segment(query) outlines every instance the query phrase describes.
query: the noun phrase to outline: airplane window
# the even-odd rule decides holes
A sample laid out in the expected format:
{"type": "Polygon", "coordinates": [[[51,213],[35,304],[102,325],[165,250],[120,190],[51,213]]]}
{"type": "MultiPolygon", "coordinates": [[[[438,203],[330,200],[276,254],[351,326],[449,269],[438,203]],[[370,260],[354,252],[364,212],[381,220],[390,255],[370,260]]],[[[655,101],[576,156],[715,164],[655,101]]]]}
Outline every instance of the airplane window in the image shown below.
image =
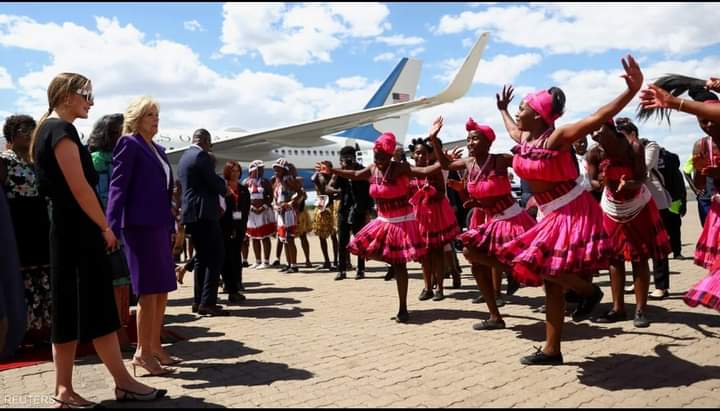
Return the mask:
{"type": "Polygon", "coordinates": [[[305,150],[301,150],[301,155],[305,155],[305,150]]]}
{"type": "Polygon", "coordinates": [[[283,150],[285,149],[281,150],[281,153],[284,155],[285,154],[285,150],[283,150]]]}
{"type": "Polygon", "coordinates": [[[332,151],[332,156],[335,156],[336,154],[336,152],[334,151],[332,151]]]}
{"type": "Polygon", "coordinates": [[[298,150],[294,150],[294,155],[298,156],[296,155],[298,155],[298,150]]]}
{"type": "Polygon", "coordinates": [[[313,155],[317,156],[315,155],[317,155],[317,150],[313,150],[313,155]]]}

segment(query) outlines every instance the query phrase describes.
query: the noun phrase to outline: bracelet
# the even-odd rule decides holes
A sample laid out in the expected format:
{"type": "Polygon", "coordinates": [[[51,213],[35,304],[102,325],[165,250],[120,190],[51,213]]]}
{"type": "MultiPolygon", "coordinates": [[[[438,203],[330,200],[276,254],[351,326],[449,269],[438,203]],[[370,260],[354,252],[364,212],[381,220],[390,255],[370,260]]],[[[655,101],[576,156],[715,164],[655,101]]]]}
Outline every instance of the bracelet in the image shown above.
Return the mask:
{"type": "Polygon", "coordinates": [[[106,232],[110,231],[111,229],[108,225],[106,228],[102,230],[103,233],[106,232]]]}
{"type": "Polygon", "coordinates": [[[684,103],[684,99],[680,99],[680,103],[678,107],[678,111],[682,111],[682,107],[684,103]]]}

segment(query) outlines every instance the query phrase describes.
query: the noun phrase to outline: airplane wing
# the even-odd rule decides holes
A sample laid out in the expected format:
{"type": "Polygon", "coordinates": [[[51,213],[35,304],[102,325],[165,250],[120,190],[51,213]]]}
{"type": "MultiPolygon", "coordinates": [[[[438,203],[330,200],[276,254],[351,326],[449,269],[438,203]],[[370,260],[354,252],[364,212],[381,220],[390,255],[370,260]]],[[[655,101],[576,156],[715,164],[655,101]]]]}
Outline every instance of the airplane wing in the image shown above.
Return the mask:
{"type": "MultiPolygon", "coordinates": [[[[363,125],[406,114],[419,110],[451,102],[465,95],[471,86],[475,73],[484,50],[488,44],[489,32],[481,35],[471,50],[449,86],[442,92],[432,97],[366,109],[356,112],[247,134],[218,141],[213,141],[213,152],[224,158],[234,158],[236,153],[240,153],[251,148],[267,147],[284,145],[291,146],[306,146],[328,144],[321,137],[363,125]]],[[[170,161],[176,164],[187,147],[167,151],[170,161]]]]}

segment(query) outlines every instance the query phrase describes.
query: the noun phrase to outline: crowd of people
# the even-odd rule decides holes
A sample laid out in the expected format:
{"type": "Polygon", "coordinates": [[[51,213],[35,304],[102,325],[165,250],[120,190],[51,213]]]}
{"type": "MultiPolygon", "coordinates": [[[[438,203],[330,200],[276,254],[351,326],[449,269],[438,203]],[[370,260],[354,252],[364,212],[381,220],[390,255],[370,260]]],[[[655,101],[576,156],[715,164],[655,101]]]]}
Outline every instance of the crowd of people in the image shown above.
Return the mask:
{"type": "MultiPolygon", "coordinates": [[[[433,122],[427,138],[414,139],[407,148],[413,161],[406,161],[393,133],[385,131],[374,144],[374,161],[366,166],[358,164],[355,147],[343,147],[337,168],[329,160],[318,163],[312,179],[318,197],[312,216],[305,207],[307,195],[294,165],[281,158],[272,163],[273,176],[266,179],[264,161],[251,161],[245,180],[240,162],[215,163],[210,132],[198,128],[174,172],[163,148],[152,140],[158,132],[160,105],[147,95],[133,100],[123,114],[104,115],[97,121],[85,146],[72,122],[87,115],[94,102],[91,80],[75,72],[58,74],[48,86],[48,110],[37,122],[27,114],[7,117],[3,130],[8,149],[0,155],[0,234],[5,240],[2,269],[18,275],[3,281],[6,297],[2,304],[3,355],[11,354],[22,341],[51,345],[56,373],[55,400],[60,407],[92,405],[73,389],[72,370],[78,343],[90,342],[114,379],[116,399],[146,401],[164,397],[168,392],[136,381],[138,367],[155,376],[172,374],[182,359],[170,355],[160,343],[168,296],[191,270],[195,279],[192,312],[206,316],[229,315],[217,301],[220,287],[228,294],[227,304],[243,303],[243,267],[299,273],[297,238],[305,256],[305,267],[311,267],[307,234],[313,232],[320,238],[324,269],[337,272],[335,280],[347,279],[351,253],[358,257],[355,279],[363,279],[367,258],[389,264],[386,280],[395,279],[400,302],[394,320],[407,323],[408,262],[421,262],[424,285],[419,300],[443,300],[445,277],[452,274],[454,288],[461,282],[455,247],[461,245],[490,316],[472,328],[485,331],[505,328],[500,289],[502,274],[507,274],[509,295],[522,286],[545,287],[546,346],[520,360],[526,365],[563,364],[561,344],[566,302],[574,303],[573,321],[589,319],[604,293],[593,281],[599,270],[610,270],[612,308],[592,319],[606,324],[627,319],[623,296],[629,290],[635,293],[634,326],[648,327],[647,298],[665,299],[669,289],[669,254],[681,259],[680,224],[686,201],[679,158],[654,142],[640,137],[637,125],[627,118],[615,118],[643,87],[643,73],[631,55],[622,60],[626,90],[585,119],[555,127],[565,108],[565,94],[556,86],[524,96],[515,116],[508,111],[515,91],[507,85],[495,98],[508,135],[517,143],[510,153],[490,153],[497,134],[490,126],[467,119],[467,156],[444,150],[439,135],[444,123],[441,116],[433,122]],[[131,306],[136,305],[137,344],[133,347],[127,334],[131,306]],[[519,202],[512,194],[509,169],[522,179],[524,192],[519,202]],[[122,361],[121,350],[133,349],[131,377],[122,361]],[[625,262],[632,264],[633,286],[626,287],[625,262]],[[186,244],[192,244],[187,262],[178,264],[186,244]],[[654,292],[650,293],[649,259],[653,261],[654,292]],[[272,237],[277,237],[275,261],[270,263],[272,237]],[[467,229],[463,231],[465,210],[471,212],[467,229]],[[251,243],[256,264],[248,263],[251,243]],[[286,266],[279,264],[283,248],[286,266]],[[588,148],[587,135],[596,143],[588,148]]],[[[695,263],[709,270],[709,275],[684,294],[686,304],[720,309],[720,204],[717,200],[720,172],[720,99],[711,91],[720,91],[720,81],[669,75],[641,91],[641,121],[655,114],[669,119],[670,109],[695,115],[705,136],[698,140],[682,172],[697,198],[703,231],[696,248],[695,263]],[[684,86],[693,100],[674,96],[684,86]]]]}

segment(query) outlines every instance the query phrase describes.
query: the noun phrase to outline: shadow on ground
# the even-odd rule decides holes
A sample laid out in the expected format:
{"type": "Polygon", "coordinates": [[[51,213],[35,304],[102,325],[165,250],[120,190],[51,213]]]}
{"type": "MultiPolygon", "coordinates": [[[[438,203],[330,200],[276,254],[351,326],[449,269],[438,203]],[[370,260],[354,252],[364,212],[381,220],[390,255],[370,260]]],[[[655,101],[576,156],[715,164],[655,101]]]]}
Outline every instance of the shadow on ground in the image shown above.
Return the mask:
{"type": "Polygon", "coordinates": [[[605,389],[611,391],[630,389],[648,389],[681,387],[688,386],[701,381],[716,379],[720,379],[720,367],[699,365],[685,360],[676,356],[668,349],[675,344],[662,344],[655,347],[656,356],[642,356],[630,354],[612,354],[603,357],[591,358],[587,361],[575,364],[580,367],[578,378],[581,384],[605,389]]]}
{"type": "Polygon", "coordinates": [[[305,380],[313,377],[313,373],[306,370],[291,368],[286,364],[251,360],[244,362],[240,362],[232,364],[205,364],[199,371],[174,373],[172,378],[192,380],[194,382],[182,386],[188,389],[202,389],[223,386],[245,386],[268,385],[276,381],[291,380],[305,380]],[[197,380],[205,380],[205,382],[197,382],[197,380]]]}
{"type": "Polygon", "coordinates": [[[204,398],[197,398],[184,395],[177,397],[173,396],[172,392],[168,392],[168,398],[148,402],[142,401],[120,402],[110,400],[106,400],[99,403],[100,407],[105,408],[168,408],[172,409],[183,408],[225,408],[224,405],[209,402],[204,398]]]}

